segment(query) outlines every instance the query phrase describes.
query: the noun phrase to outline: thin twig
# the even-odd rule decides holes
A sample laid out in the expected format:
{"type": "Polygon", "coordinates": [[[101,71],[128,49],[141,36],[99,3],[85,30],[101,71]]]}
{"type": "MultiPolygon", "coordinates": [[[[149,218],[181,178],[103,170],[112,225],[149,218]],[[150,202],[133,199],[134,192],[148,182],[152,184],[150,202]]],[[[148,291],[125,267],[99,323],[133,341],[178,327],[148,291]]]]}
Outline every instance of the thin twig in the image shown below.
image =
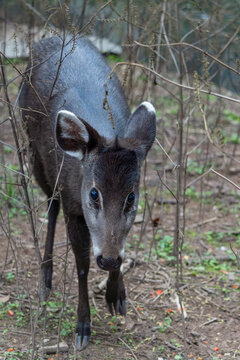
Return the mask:
{"type": "Polygon", "coordinates": [[[170,188],[162,179],[160,175],[160,173],[158,170],[157,173],[161,182],[167,189],[172,195],[176,200],[177,202],[177,200],[176,196],[170,188]]]}
{"type": "Polygon", "coordinates": [[[230,240],[230,247],[232,251],[236,258],[237,262],[238,269],[240,270],[240,251],[239,253],[235,252],[234,248],[233,250],[232,242],[230,240]]]}
{"type": "Polygon", "coordinates": [[[162,150],[164,153],[174,166],[175,169],[176,167],[177,166],[171,158],[163,147],[158,139],[156,138],[155,140],[156,142],[162,150]]]}
{"type": "Polygon", "coordinates": [[[218,172],[212,168],[211,167],[211,171],[228,182],[238,189],[239,190],[240,190],[240,186],[238,185],[234,182],[228,178],[218,172]]]}
{"type": "Polygon", "coordinates": [[[47,19],[34,7],[29,3],[27,1],[21,0],[20,0],[27,8],[41,19],[44,23],[47,22],[47,19]]]}
{"type": "MultiPolygon", "coordinates": [[[[0,167],[1,166],[5,168],[14,173],[24,177],[28,180],[30,180],[29,176],[24,173],[21,172],[13,169],[7,166],[2,163],[0,163],[0,167]]],[[[17,149],[16,150],[17,152],[17,149]]]]}
{"type": "Polygon", "coordinates": [[[39,236],[44,225],[48,216],[48,214],[50,210],[52,204],[56,191],[59,179],[63,165],[64,161],[64,153],[62,159],[61,163],[57,176],[54,187],[53,192],[53,194],[51,198],[50,203],[47,210],[47,213],[45,214],[43,222],[42,222],[40,227],[37,233],[37,236],[39,236]]]}
{"type": "Polygon", "coordinates": [[[207,175],[211,170],[212,172],[212,168],[209,169],[198,177],[194,179],[186,185],[185,189],[189,188],[191,186],[198,181],[203,177],[207,175]]]}
{"type": "Polygon", "coordinates": [[[135,354],[128,344],[120,337],[118,339],[128,348],[135,360],[138,360],[137,356],[135,354]]]}
{"type": "MultiPolygon", "coordinates": [[[[222,66],[235,73],[240,76],[240,72],[232,67],[226,64],[220,60],[216,57],[210,54],[206,51],[192,44],[183,42],[177,42],[175,43],[161,44],[160,46],[182,46],[190,47],[202,53],[206,56],[210,58],[222,66]]],[[[136,44],[140,46],[147,47],[149,48],[157,46],[156,44],[142,44],[136,41],[135,42],[136,44]]],[[[239,28],[238,31],[236,32],[239,32],[239,28]]]]}
{"type": "MultiPolygon", "coordinates": [[[[196,91],[195,87],[188,86],[169,79],[160,74],[154,70],[144,65],[138,63],[121,62],[117,63],[116,63],[108,77],[106,81],[107,82],[109,81],[112,75],[112,74],[118,66],[122,66],[126,65],[131,66],[135,66],[147,71],[148,71],[154,74],[159,78],[164,81],[181,88],[184,89],[191,91],[196,91]]],[[[206,90],[200,89],[199,91],[202,93],[215,96],[216,97],[234,102],[239,103],[240,103],[240,100],[239,100],[235,98],[224,95],[211,91],[211,89],[206,90]]]]}
{"type": "Polygon", "coordinates": [[[160,48],[162,36],[164,21],[165,17],[166,9],[167,0],[164,0],[161,14],[160,21],[159,33],[158,38],[157,55],[156,66],[156,70],[159,71],[160,52],[161,49],[160,48]]]}
{"type": "MultiPolygon", "coordinates": [[[[180,74],[180,70],[175,56],[171,48],[171,44],[170,44],[166,33],[165,26],[163,23],[163,32],[165,39],[166,43],[168,46],[169,51],[174,63],[178,75],[180,74]]],[[[160,44],[159,46],[163,45],[164,44],[160,44]]]]}
{"type": "Polygon", "coordinates": [[[64,11],[61,4],[62,3],[58,3],[60,4],[61,14],[63,18],[63,20],[62,18],[64,24],[63,31],[63,36],[61,48],[60,55],[60,57],[58,61],[58,66],[56,74],[51,88],[48,100],[50,100],[52,96],[54,88],[58,79],[60,72],[63,61],[66,58],[64,57],[63,59],[63,54],[65,45],[66,37],[65,19],[65,16],[64,11]]]}
{"type": "MultiPolygon", "coordinates": [[[[44,116],[48,116],[48,112],[41,98],[36,90],[29,80],[27,78],[25,74],[26,73],[21,72],[9,58],[0,50],[1,65],[2,63],[2,56],[5,58],[21,77],[26,84],[29,85],[37,97],[43,107],[43,108],[45,112],[44,116]]],[[[7,83],[5,78],[5,84],[3,80],[3,82],[4,88],[7,88],[7,83]]],[[[6,99],[9,105],[10,104],[9,100],[6,99]]],[[[3,66],[2,64],[1,67],[3,66]]]]}

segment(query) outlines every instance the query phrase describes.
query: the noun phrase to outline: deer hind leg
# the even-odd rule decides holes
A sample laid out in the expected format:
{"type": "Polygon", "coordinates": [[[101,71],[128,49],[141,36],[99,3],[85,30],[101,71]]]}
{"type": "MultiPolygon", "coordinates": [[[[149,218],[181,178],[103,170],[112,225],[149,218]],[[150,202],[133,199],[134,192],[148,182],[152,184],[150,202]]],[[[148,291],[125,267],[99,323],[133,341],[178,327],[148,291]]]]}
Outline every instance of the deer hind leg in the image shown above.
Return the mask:
{"type": "Polygon", "coordinates": [[[42,265],[41,266],[44,278],[45,291],[45,298],[47,297],[51,289],[52,285],[53,260],[52,258],[53,256],[53,252],[54,236],[57,218],[59,212],[60,204],[59,200],[58,200],[53,199],[51,204],[51,200],[48,200],[48,207],[50,206],[48,214],[48,222],[47,235],[46,239],[44,256],[42,265]]]}

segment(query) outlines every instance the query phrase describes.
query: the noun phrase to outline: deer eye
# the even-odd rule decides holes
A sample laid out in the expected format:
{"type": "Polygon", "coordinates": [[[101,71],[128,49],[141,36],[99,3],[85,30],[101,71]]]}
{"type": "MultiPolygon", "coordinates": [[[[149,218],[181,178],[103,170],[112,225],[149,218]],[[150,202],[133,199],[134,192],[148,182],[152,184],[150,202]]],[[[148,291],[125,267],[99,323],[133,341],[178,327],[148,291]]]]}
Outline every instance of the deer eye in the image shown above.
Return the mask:
{"type": "Polygon", "coordinates": [[[90,196],[93,201],[97,202],[99,198],[99,194],[96,188],[92,188],[90,191],[90,196]]]}
{"type": "Polygon", "coordinates": [[[127,200],[127,205],[130,205],[128,206],[132,205],[135,199],[135,194],[136,193],[132,192],[128,195],[127,200]]]}

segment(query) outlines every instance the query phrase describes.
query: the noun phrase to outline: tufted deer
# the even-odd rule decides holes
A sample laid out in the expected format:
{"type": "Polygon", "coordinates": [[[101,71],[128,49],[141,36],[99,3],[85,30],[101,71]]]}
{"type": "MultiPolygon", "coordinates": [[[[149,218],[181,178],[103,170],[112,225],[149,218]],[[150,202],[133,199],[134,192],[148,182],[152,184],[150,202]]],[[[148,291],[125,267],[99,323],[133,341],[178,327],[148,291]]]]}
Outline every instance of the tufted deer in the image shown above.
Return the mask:
{"type": "Polygon", "coordinates": [[[110,76],[111,70],[93,45],[83,38],[78,39],[73,50],[70,42],[62,48],[62,42],[57,38],[50,38],[41,41],[34,46],[28,66],[28,80],[23,83],[19,101],[26,126],[32,151],[33,169],[37,181],[49,199],[48,226],[42,270],[44,278],[44,287],[41,291],[44,299],[51,288],[53,267],[52,260],[55,227],[61,201],[66,221],[69,238],[75,255],[79,285],[79,294],[77,332],[77,347],[80,351],[88,344],[90,336],[90,316],[87,283],[89,267],[90,237],[92,242],[94,256],[98,265],[101,269],[109,271],[106,293],[106,302],[111,313],[126,314],[126,295],[120,267],[123,258],[126,238],[136,216],[139,192],[140,168],[155,138],[156,126],[156,115],[154,107],[148,102],[144,102],[131,114],[119,82],[115,75],[110,76]],[[109,111],[105,109],[106,93],[104,85],[107,80],[107,103],[109,111]],[[63,50],[61,67],[59,65],[61,50],[63,50]],[[57,195],[52,195],[57,182],[57,195]]]}

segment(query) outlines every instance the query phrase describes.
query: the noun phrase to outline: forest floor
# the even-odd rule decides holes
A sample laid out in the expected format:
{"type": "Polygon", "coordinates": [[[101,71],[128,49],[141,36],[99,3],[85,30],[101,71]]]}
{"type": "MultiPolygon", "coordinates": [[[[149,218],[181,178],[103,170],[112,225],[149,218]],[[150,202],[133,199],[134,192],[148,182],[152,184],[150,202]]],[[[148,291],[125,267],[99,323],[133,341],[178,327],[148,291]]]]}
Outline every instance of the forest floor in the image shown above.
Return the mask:
{"type": "MultiPolygon", "coordinates": [[[[42,309],[39,302],[38,289],[39,263],[26,213],[16,201],[8,201],[8,207],[1,206],[0,297],[0,359],[88,359],[105,360],[116,359],[129,360],[138,359],[161,360],[172,359],[181,360],[240,359],[240,273],[235,255],[240,249],[240,228],[239,224],[240,194],[233,185],[210,172],[192,185],[190,183],[212,166],[218,171],[239,185],[239,165],[232,162],[217,148],[204,144],[199,151],[191,154],[187,169],[187,189],[185,202],[185,230],[182,256],[182,276],[178,276],[179,293],[176,289],[176,264],[172,254],[175,224],[176,201],[159,180],[159,175],[175,190],[176,170],[170,166],[158,145],[154,144],[148,158],[146,173],[143,177],[138,216],[127,240],[124,279],[127,290],[128,309],[126,318],[109,314],[105,302],[105,291],[102,285],[107,273],[98,269],[92,257],[89,275],[89,288],[92,322],[92,334],[89,346],[82,352],[77,353],[75,349],[75,330],[78,287],[73,254],[67,241],[63,214],[59,216],[55,238],[53,288],[47,305],[42,309]],[[52,353],[46,351],[46,347],[59,344],[59,348],[52,353]]],[[[226,125],[224,152],[230,154],[234,152],[236,127],[234,116],[237,111],[222,109],[226,125]]],[[[176,114],[174,106],[167,100],[159,104],[158,118],[165,122],[165,135],[169,140],[172,136],[176,114]]],[[[21,199],[21,189],[13,186],[19,182],[19,177],[9,171],[7,183],[5,179],[6,172],[0,170],[1,182],[5,181],[9,198],[21,199]]],[[[45,198],[34,181],[33,195],[39,204],[35,226],[39,229],[46,213],[45,198]]],[[[188,148],[192,149],[204,135],[198,124],[189,130],[188,148]]],[[[16,151],[4,146],[5,165],[17,169],[16,151]]],[[[9,121],[2,125],[3,140],[8,144],[15,145],[9,121]]],[[[42,253],[46,234],[46,222],[40,234],[39,245],[42,253]]],[[[233,157],[240,161],[240,151],[238,143],[233,157]]],[[[163,138],[162,125],[158,125],[159,140],[163,138]]],[[[8,116],[3,109],[0,123],[8,116]]],[[[2,204],[7,204],[6,199],[2,198],[2,204]]],[[[218,105],[214,102],[211,111],[218,105]]]]}

